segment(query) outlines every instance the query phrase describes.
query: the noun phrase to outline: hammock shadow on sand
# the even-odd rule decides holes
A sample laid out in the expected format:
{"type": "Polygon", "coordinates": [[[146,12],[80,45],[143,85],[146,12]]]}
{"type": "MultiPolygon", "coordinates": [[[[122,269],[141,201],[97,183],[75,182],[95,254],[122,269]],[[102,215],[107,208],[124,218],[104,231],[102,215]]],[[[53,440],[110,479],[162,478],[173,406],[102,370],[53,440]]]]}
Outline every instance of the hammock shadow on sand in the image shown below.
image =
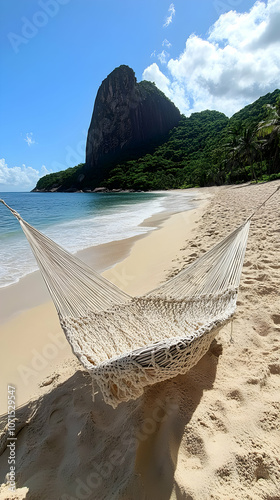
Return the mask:
{"type": "Polygon", "coordinates": [[[233,316],[236,306],[237,295],[246,247],[250,223],[250,218],[215,246],[177,275],[150,292],[140,297],[131,297],[23,220],[19,214],[2,201],[18,220],[29,242],[58,313],[61,325],[74,353],[91,375],[94,385],[99,387],[103,395],[105,402],[116,408],[120,402],[136,399],[142,395],[145,387],[184,374],[196,364],[206,352],[218,332],[233,316]]]}
{"type": "MultiPolygon", "coordinates": [[[[187,373],[146,388],[143,396],[137,400],[123,403],[115,409],[105,403],[100,393],[93,404],[91,397],[91,377],[86,372],[78,370],[73,376],[40,398],[25,405],[16,411],[17,423],[17,487],[29,486],[31,495],[37,498],[44,498],[46,484],[48,484],[48,498],[75,498],[75,490],[82,481],[89,498],[107,499],[114,498],[119,487],[119,497],[133,499],[137,491],[137,499],[141,498],[154,499],[169,500],[173,487],[179,449],[182,442],[189,455],[200,459],[203,452],[203,444],[192,428],[192,417],[200,402],[204,392],[212,389],[215,380],[218,361],[217,349],[212,349],[214,341],[208,353],[187,373]],[[26,459],[32,448],[32,463],[36,463],[38,471],[42,468],[45,473],[34,482],[30,477],[30,464],[26,459]],[[56,481],[50,480],[55,469],[56,481]]],[[[5,475],[7,449],[4,453],[7,443],[6,439],[2,441],[1,472],[5,475]]],[[[183,496],[178,492],[175,498],[181,500],[183,496]]]]}

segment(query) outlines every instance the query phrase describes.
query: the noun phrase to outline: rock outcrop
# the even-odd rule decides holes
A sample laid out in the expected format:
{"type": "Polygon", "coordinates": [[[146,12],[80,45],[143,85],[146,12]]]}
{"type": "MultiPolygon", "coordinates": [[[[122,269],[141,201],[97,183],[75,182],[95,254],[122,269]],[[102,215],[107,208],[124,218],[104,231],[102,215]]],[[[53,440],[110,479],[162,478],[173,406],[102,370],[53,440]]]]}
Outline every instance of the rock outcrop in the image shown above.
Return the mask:
{"type": "Polygon", "coordinates": [[[92,118],[88,132],[86,151],[86,162],[85,169],[86,175],[101,180],[108,169],[119,161],[139,157],[162,142],[172,128],[178,125],[181,115],[176,107],[152,82],[144,81],[137,83],[134,71],[127,66],[123,65],[114,70],[101,84],[96,97],[92,118]]]}

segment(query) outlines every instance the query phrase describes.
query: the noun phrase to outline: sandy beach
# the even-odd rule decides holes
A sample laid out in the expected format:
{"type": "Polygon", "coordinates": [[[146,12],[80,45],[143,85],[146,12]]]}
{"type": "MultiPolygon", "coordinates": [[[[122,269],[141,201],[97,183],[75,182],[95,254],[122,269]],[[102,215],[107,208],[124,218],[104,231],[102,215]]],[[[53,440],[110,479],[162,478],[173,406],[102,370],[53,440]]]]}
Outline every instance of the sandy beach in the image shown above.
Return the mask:
{"type": "MultiPolygon", "coordinates": [[[[17,411],[16,472],[17,489],[14,493],[3,485],[0,490],[2,499],[59,500],[73,499],[124,500],[275,500],[279,499],[280,469],[279,457],[280,399],[279,395],[280,303],[279,295],[280,219],[280,194],[279,190],[255,215],[252,220],[234,321],[221,330],[208,353],[186,374],[149,387],[142,398],[122,404],[115,410],[104,403],[99,393],[92,403],[90,377],[72,353],[59,324],[54,306],[50,302],[39,274],[34,273],[0,293],[1,304],[5,315],[0,326],[1,344],[1,413],[7,411],[6,392],[8,383],[17,387],[17,406],[24,405],[17,411]]],[[[198,208],[162,219],[158,216],[146,222],[159,228],[146,235],[101,246],[94,254],[90,248],[79,256],[100,271],[111,281],[131,295],[141,295],[175,274],[215,244],[246,219],[280,184],[276,181],[268,184],[215,187],[195,190],[199,199],[198,208]]],[[[0,444],[0,481],[4,483],[8,460],[7,436],[4,431],[0,444]]],[[[3,416],[0,427],[5,428],[8,419],[3,416]]]]}
{"type": "MultiPolygon", "coordinates": [[[[0,289],[0,333],[3,348],[0,352],[0,362],[3,374],[0,384],[1,394],[6,394],[7,384],[14,384],[17,388],[17,405],[20,406],[36,395],[45,392],[40,387],[44,380],[63,363],[75,358],[60,326],[56,311],[40,273],[38,271],[28,275],[15,284],[0,289]]],[[[77,256],[128,293],[137,296],[150,290],[164,279],[166,271],[184,243],[186,238],[193,228],[195,221],[199,219],[205,204],[211,195],[208,191],[201,193],[197,190],[193,190],[199,208],[171,215],[167,212],[157,213],[141,224],[157,229],[146,234],[89,248],[78,252],[77,256]]],[[[3,397],[0,403],[0,414],[6,413],[7,403],[3,397]]]]}

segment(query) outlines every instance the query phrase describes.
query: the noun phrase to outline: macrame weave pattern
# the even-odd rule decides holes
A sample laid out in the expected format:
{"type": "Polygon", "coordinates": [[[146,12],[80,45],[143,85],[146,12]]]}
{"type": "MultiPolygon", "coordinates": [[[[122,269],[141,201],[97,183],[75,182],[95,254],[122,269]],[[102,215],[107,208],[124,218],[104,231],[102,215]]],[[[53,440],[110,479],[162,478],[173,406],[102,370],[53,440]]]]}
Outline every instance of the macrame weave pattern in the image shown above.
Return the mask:
{"type": "Polygon", "coordinates": [[[92,376],[93,380],[99,387],[106,402],[116,407],[120,402],[138,398],[143,392],[146,386],[187,372],[207,351],[213,339],[219,330],[232,316],[235,310],[238,290],[250,224],[249,219],[196,261],[170,280],[142,297],[132,297],[122,291],[77,258],[66,251],[22,219],[18,213],[0,200],[17,218],[29,242],[57,310],[62,327],[74,353],[92,376]]]}

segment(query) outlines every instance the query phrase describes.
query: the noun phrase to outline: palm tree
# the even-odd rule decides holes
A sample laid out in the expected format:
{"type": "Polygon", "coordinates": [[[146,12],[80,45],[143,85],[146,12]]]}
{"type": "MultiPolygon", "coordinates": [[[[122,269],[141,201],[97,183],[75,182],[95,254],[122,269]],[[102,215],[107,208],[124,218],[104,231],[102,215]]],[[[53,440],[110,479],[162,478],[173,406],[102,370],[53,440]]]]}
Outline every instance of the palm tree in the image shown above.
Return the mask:
{"type": "Polygon", "coordinates": [[[278,134],[279,136],[280,130],[280,98],[278,98],[275,105],[274,106],[269,104],[267,104],[267,108],[268,114],[267,118],[259,123],[257,130],[257,134],[262,137],[264,137],[271,134],[278,134]]]}
{"type": "MultiPolygon", "coordinates": [[[[257,136],[265,139],[265,144],[268,155],[269,164],[272,163],[272,171],[276,173],[280,166],[279,155],[280,129],[280,98],[278,98],[275,105],[273,106],[269,104],[267,106],[268,115],[266,119],[260,122],[257,129],[257,136]]],[[[271,173],[270,171],[267,173],[271,173]]]]}
{"type": "Polygon", "coordinates": [[[255,180],[257,180],[255,171],[254,166],[254,161],[257,157],[259,151],[260,145],[253,128],[244,128],[243,132],[238,141],[237,151],[241,160],[247,165],[249,165],[251,172],[251,177],[255,180]]]}
{"type": "Polygon", "coordinates": [[[238,170],[239,162],[239,140],[241,132],[240,124],[238,124],[229,129],[228,131],[230,139],[225,145],[226,158],[224,162],[226,169],[226,171],[231,179],[232,171],[238,170]]]}

